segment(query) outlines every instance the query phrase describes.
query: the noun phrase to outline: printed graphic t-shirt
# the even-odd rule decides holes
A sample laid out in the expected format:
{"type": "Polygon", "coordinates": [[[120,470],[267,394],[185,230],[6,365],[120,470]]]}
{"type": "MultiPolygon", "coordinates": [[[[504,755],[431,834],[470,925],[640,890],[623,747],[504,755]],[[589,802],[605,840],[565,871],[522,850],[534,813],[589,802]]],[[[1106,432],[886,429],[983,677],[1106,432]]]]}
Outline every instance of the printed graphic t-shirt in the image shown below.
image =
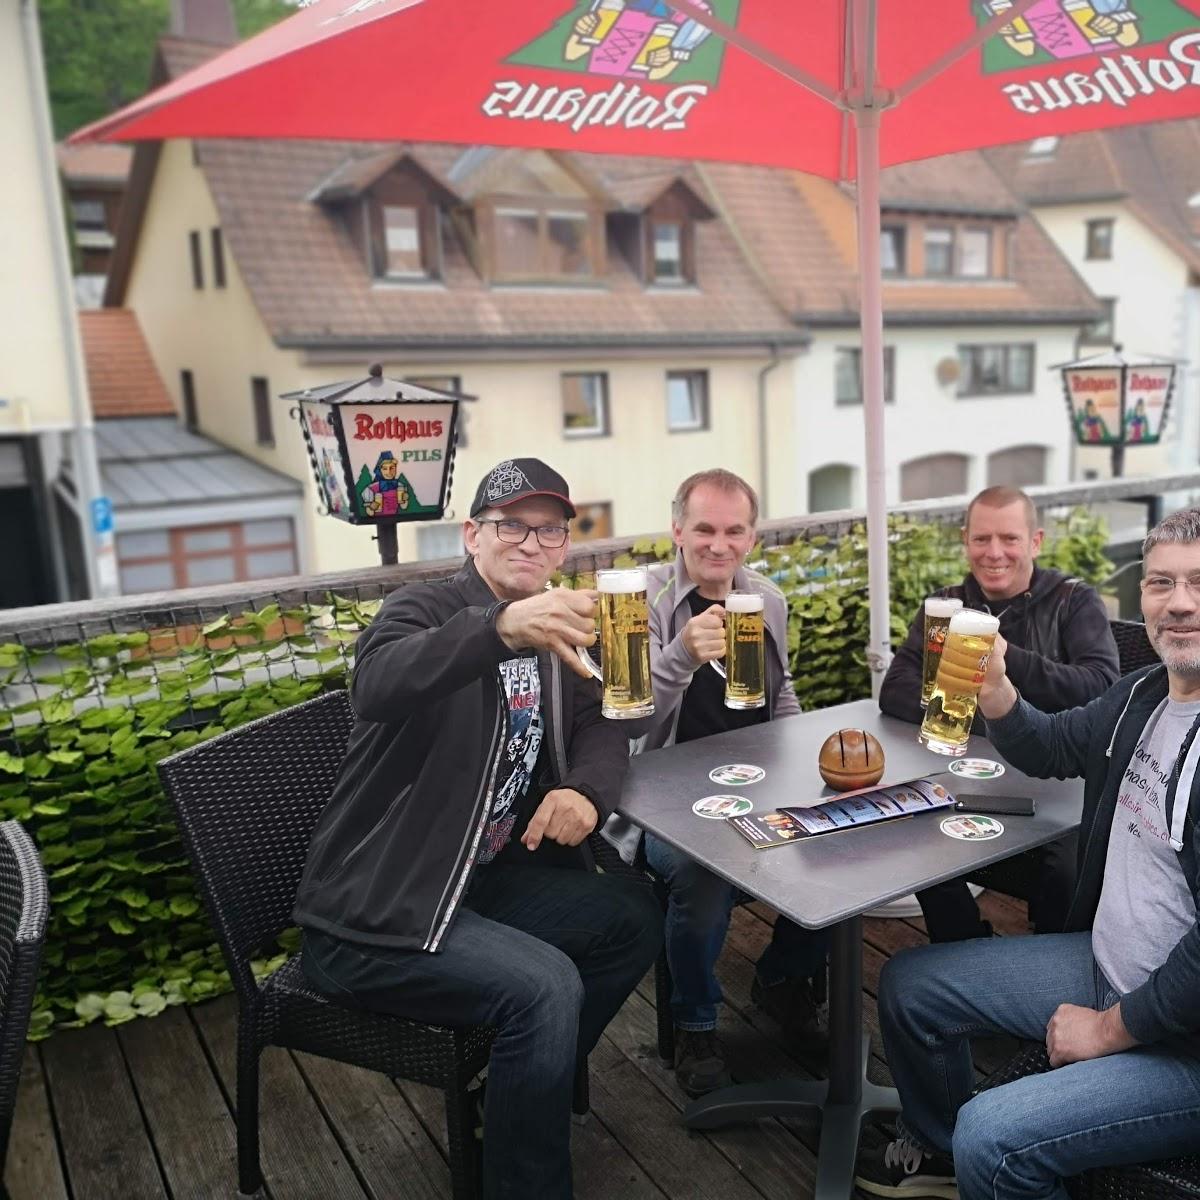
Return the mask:
{"type": "Polygon", "coordinates": [[[501,687],[508,705],[508,739],[502,752],[494,783],[492,807],[477,858],[479,864],[489,863],[508,843],[518,818],[520,807],[534,773],[542,741],[544,725],[541,707],[541,687],[537,659],[531,655],[510,658],[499,665],[501,687]]]}
{"type": "MultiPolygon", "coordinates": [[[[1168,783],[1185,736],[1200,712],[1200,702],[1180,703],[1166,699],[1146,723],[1120,789],[1111,827],[1101,895],[1092,931],[1093,954],[1110,985],[1123,995],[1142,985],[1196,921],[1195,905],[1176,851],[1170,847],[1166,808],[1168,783]]],[[[1176,796],[1174,803],[1188,803],[1188,796],[1176,796]]]]}

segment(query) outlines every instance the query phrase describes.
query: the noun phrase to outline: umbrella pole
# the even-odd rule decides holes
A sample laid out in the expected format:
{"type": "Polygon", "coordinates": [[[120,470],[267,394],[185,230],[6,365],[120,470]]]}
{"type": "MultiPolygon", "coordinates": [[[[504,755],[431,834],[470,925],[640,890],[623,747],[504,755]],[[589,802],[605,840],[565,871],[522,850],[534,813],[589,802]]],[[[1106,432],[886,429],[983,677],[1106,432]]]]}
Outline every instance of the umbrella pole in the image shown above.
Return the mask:
{"type": "Polygon", "coordinates": [[[860,283],[861,367],[864,408],[870,630],[867,654],[873,697],[877,697],[891,657],[888,546],[884,436],[884,371],[880,250],[879,137],[880,109],[856,103],[852,108],[856,135],[857,165],[857,224],[860,283]]]}

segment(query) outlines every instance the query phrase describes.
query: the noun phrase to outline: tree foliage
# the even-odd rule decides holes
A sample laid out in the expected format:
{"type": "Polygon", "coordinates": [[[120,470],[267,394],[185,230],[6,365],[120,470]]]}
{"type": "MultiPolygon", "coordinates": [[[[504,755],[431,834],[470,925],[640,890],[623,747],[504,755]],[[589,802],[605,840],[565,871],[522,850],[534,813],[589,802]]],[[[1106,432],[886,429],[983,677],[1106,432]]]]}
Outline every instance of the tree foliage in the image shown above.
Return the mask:
{"type": "MultiPolygon", "coordinates": [[[[156,41],[170,25],[170,0],[41,0],[39,8],[46,71],[56,139],[140,97],[148,88],[156,41]]],[[[245,39],[295,11],[286,0],[231,0],[238,33],[245,39]]]]}

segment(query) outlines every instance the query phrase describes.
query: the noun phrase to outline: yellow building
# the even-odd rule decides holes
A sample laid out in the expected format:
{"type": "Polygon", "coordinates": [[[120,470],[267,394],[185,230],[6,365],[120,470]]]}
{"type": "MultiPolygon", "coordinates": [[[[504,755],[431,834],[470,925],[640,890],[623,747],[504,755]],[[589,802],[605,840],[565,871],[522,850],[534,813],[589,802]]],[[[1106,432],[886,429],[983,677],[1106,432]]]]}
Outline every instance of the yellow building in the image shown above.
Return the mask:
{"type": "MultiPolygon", "coordinates": [[[[297,530],[300,566],[319,571],[375,562],[371,531],[321,517],[299,430],[278,395],[364,374],[369,362],[381,361],[387,375],[454,387],[474,396],[459,445],[451,505],[457,521],[400,528],[401,560],[458,553],[460,522],[476,479],[500,458],[539,455],[566,475],[582,507],[575,537],[619,535],[667,526],[672,489],[688,472],[719,463],[759,483],[765,454],[780,455],[767,503],[780,512],[792,505],[784,448],[790,443],[790,388],[786,372],[763,369],[802,350],[806,337],[761,281],[693,169],[686,163],[429,145],[387,146],[324,142],[172,142],[138,147],[105,302],[135,311],[158,367],[188,427],[306,485],[305,528],[297,530]]],[[[161,43],[160,71],[173,76],[214,52],[216,47],[166,37],[161,43]]]]}

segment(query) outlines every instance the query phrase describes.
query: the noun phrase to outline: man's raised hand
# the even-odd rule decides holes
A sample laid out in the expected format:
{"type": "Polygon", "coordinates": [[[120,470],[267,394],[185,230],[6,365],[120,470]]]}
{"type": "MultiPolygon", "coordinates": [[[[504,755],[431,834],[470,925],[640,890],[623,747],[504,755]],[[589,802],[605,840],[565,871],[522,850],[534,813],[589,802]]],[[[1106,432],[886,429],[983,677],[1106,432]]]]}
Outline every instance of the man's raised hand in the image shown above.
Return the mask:
{"type": "Polygon", "coordinates": [[[598,592],[592,589],[553,588],[507,605],[496,617],[496,630],[502,640],[512,650],[543,649],[556,653],[568,667],[584,678],[590,678],[589,672],[577,656],[577,648],[591,646],[595,640],[595,615],[598,592]]]}

